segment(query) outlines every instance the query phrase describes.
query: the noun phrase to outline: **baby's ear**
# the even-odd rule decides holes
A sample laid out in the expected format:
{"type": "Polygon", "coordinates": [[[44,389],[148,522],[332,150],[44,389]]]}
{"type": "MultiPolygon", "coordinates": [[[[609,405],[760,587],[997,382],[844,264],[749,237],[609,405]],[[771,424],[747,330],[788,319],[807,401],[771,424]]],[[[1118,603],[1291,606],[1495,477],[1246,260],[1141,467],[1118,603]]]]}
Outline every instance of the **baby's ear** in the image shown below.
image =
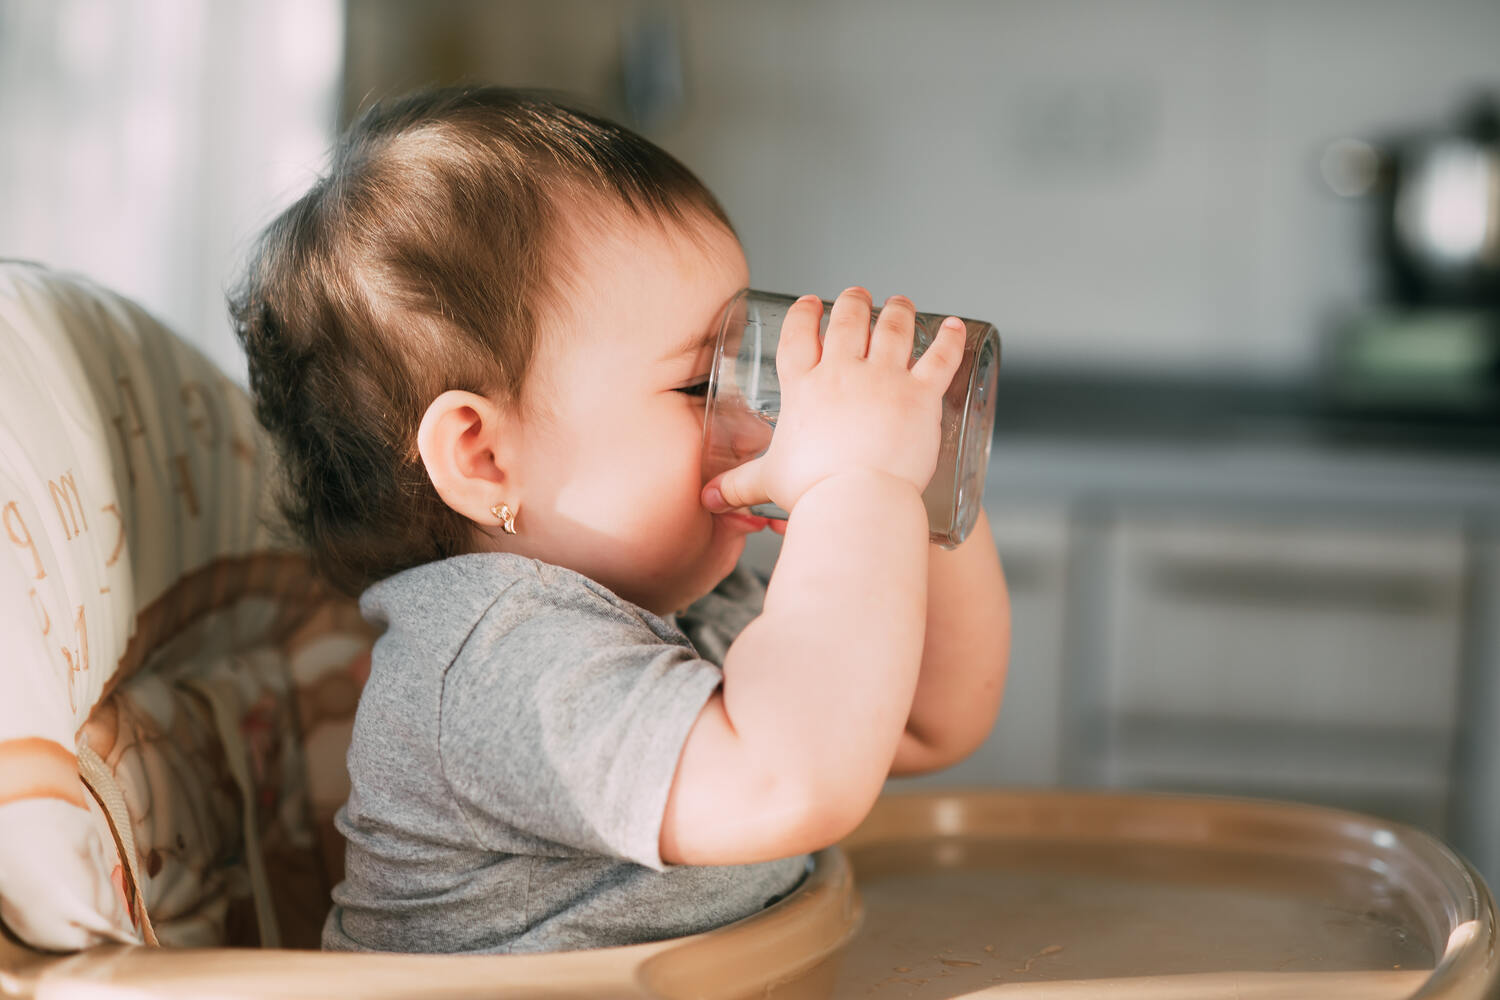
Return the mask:
{"type": "Polygon", "coordinates": [[[503,501],[515,506],[520,498],[505,495],[513,483],[499,452],[501,441],[505,438],[508,413],[490,399],[467,391],[447,390],[434,399],[425,412],[417,433],[418,450],[430,479],[440,498],[453,510],[478,524],[493,525],[492,505],[503,501]]]}

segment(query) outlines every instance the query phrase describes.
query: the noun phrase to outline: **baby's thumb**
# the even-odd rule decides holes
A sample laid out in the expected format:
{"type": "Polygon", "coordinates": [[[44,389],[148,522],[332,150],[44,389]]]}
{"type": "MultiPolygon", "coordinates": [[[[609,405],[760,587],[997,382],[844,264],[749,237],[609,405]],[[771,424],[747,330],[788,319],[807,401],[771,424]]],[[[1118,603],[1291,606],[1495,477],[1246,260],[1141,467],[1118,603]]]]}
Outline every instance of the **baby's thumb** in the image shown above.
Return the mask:
{"type": "Polygon", "coordinates": [[[702,490],[701,499],[704,507],[715,513],[769,502],[761,482],[761,457],[727,471],[711,479],[702,490]]]}

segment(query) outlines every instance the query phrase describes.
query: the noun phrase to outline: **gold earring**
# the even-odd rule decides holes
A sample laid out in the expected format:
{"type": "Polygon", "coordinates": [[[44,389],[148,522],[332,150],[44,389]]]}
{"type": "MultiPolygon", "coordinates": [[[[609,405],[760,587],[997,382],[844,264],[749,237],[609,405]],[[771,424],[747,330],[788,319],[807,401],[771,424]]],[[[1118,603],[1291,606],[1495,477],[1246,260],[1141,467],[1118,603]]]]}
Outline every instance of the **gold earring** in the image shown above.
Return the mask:
{"type": "Polygon", "coordinates": [[[514,521],[515,513],[508,504],[501,502],[491,506],[490,511],[501,523],[502,530],[511,535],[517,534],[514,521]]]}

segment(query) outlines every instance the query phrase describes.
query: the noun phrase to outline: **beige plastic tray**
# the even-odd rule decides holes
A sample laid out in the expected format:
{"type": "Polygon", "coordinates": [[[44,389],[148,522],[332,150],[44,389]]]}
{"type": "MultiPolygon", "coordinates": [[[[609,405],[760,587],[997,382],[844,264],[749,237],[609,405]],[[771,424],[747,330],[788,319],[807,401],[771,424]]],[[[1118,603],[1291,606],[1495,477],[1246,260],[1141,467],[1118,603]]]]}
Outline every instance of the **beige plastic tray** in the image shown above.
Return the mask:
{"type": "Polygon", "coordinates": [[[864,924],[844,955],[834,997],[1157,998],[1474,998],[1499,996],[1493,900],[1478,873],[1436,840],[1412,829],[1333,809],[1262,801],[1099,793],[1011,792],[886,798],[845,845],[864,904],[864,924]]]}
{"type": "Polygon", "coordinates": [[[799,891],[762,913],[703,935],[639,946],[549,955],[449,957],[218,949],[171,951],[111,946],[72,956],[45,956],[0,939],[0,994],[45,997],[424,997],[829,998],[977,998],[1059,1000],[1086,997],[1216,1000],[1435,998],[1451,1000],[1500,997],[1494,902],[1479,875],[1436,840],[1415,830],[1336,810],[1268,802],[1102,793],[991,791],[885,797],[842,849],[819,853],[816,869],[799,891]]]}

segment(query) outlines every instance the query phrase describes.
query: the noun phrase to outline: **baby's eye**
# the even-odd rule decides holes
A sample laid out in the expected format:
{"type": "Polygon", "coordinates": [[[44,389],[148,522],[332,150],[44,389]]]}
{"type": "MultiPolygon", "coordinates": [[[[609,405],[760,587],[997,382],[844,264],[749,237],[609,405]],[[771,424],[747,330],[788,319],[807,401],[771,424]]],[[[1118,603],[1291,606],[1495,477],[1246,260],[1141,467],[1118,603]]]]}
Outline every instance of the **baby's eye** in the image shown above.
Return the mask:
{"type": "Polygon", "coordinates": [[[706,377],[701,380],[688,385],[677,388],[675,391],[691,396],[702,397],[706,396],[709,382],[708,378],[706,377]]]}

